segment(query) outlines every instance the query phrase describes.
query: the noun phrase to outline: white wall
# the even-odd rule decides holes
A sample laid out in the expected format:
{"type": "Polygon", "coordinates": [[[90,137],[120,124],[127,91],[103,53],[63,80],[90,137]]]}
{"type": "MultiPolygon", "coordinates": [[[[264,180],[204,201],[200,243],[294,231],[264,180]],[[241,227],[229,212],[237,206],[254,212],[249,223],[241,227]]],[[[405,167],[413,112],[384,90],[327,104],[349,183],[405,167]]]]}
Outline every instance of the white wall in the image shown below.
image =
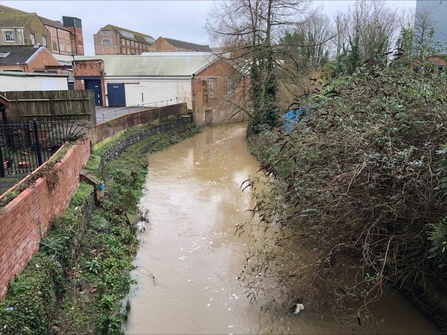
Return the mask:
{"type": "Polygon", "coordinates": [[[107,91],[107,83],[125,83],[125,88],[126,106],[163,106],[176,104],[182,102],[188,102],[188,108],[192,109],[191,96],[191,79],[188,77],[184,77],[180,78],[131,78],[119,79],[105,78],[105,85],[107,91]]]}
{"type": "Polygon", "coordinates": [[[60,90],[68,90],[68,84],[67,77],[42,77],[14,76],[0,75],[0,91],[37,91],[60,90]]]}

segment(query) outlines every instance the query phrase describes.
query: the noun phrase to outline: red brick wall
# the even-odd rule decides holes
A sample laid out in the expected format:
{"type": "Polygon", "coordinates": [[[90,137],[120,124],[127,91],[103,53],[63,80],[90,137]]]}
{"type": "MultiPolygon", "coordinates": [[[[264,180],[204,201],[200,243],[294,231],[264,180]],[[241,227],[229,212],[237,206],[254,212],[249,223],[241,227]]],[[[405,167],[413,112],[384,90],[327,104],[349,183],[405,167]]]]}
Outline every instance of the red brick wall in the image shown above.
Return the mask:
{"type": "Polygon", "coordinates": [[[107,123],[100,123],[95,128],[90,131],[91,142],[93,146],[111,137],[116,134],[125,130],[139,125],[146,124],[158,119],[160,114],[160,118],[167,118],[171,115],[177,115],[186,109],[186,103],[179,104],[157,108],[149,108],[145,110],[121,116],[112,120],[113,128],[107,123]]]}
{"type": "Polygon", "coordinates": [[[42,48],[32,60],[28,63],[28,67],[26,72],[34,72],[34,70],[45,70],[45,66],[49,65],[50,66],[58,66],[60,65],[54,57],[47,50],[42,48]]]}
{"type": "Polygon", "coordinates": [[[235,109],[233,103],[235,100],[240,98],[243,82],[235,82],[239,79],[233,67],[224,61],[217,61],[192,78],[193,110],[194,122],[198,125],[204,125],[206,121],[205,113],[212,113],[210,120],[212,124],[219,124],[225,122],[229,122],[244,121],[244,114],[235,114],[235,109]],[[212,95],[208,84],[210,77],[216,80],[216,91],[212,95]],[[233,87],[234,93],[231,97],[228,94],[227,80],[233,80],[233,87]],[[205,98],[205,93],[208,89],[208,99],[205,98]]]}
{"type": "Polygon", "coordinates": [[[97,59],[89,60],[78,61],[80,60],[75,61],[75,65],[74,74],[75,80],[74,84],[75,90],[85,90],[85,81],[81,79],[75,79],[81,77],[100,77],[101,86],[101,90],[103,105],[104,107],[106,104],[105,86],[104,79],[104,65],[103,60],[97,59]]]}
{"type": "Polygon", "coordinates": [[[149,47],[149,52],[186,52],[191,50],[189,50],[181,48],[176,48],[165,40],[164,38],[160,37],[149,47]]]}
{"type": "MultiPolygon", "coordinates": [[[[45,66],[61,66],[55,59],[48,51],[47,49],[42,48],[32,59],[28,64],[20,64],[0,65],[0,71],[15,70],[20,70],[24,72],[28,72],[32,73],[36,70],[45,70],[45,66]]],[[[60,69],[56,72],[60,73],[60,69]]]]}
{"type": "Polygon", "coordinates": [[[63,214],[70,202],[80,183],[79,172],[87,162],[90,154],[90,144],[88,138],[73,146],[57,166],[59,170],[59,182],[56,189],[50,192],[45,179],[41,178],[36,181],[33,186],[29,187],[11,202],[5,206],[0,214],[0,300],[3,300],[7,292],[8,281],[22,272],[39,247],[41,237],[46,235],[51,220],[63,214]]]}

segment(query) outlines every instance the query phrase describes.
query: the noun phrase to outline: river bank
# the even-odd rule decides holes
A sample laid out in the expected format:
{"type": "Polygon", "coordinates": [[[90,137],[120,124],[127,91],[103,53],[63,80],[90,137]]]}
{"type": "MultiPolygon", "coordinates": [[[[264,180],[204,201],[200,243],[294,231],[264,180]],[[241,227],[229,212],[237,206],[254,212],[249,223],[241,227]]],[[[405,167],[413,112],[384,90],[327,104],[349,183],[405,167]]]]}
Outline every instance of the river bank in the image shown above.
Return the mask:
{"type": "Polygon", "coordinates": [[[277,282],[273,285],[268,278],[260,277],[258,289],[266,293],[267,301],[258,295],[256,300],[251,294],[249,281],[243,281],[247,271],[257,275],[265,269],[251,269],[257,258],[262,258],[265,253],[257,253],[260,244],[269,243],[257,229],[263,230],[262,222],[253,217],[251,210],[258,198],[253,198],[254,190],[250,187],[241,186],[248,177],[259,176],[259,163],[249,151],[245,139],[246,129],[242,123],[203,128],[200,133],[165,150],[149,155],[149,171],[144,187],[145,191],[139,207],[147,214],[149,224],[140,236],[141,242],[135,261],[134,277],[137,282],[130,298],[131,309],[126,326],[126,335],[149,334],[290,334],[440,334],[435,325],[423,315],[404,297],[396,293],[377,302],[371,310],[379,321],[377,326],[347,329],[339,326],[329,310],[314,310],[318,303],[309,299],[304,300],[305,310],[296,315],[292,313],[293,302],[278,310],[270,298],[284,293],[277,282]],[[237,227],[246,222],[246,232],[237,231],[237,227]]]}
{"type": "MultiPolygon", "coordinates": [[[[40,249],[23,273],[11,282],[9,292],[5,300],[0,306],[0,334],[122,334],[121,322],[126,318],[129,306],[123,300],[127,293],[131,282],[129,274],[133,267],[132,263],[138,247],[138,238],[136,222],[140,217],[137,207],[137,201],[142,195],[142,188],[147,172],[147,155],[152,152],[163,149],[197,133],[199,129],[189,123],[164,132],[156,131],[150,136],[144,134],[144,129],[140,128],[123,136],[118,140],[92,153],[86,168],[96,178],[102,182],[103,190],[84,181],[80,185],[67,210],[62,217],[54,220],[48,233],[42,240],[40,249]]],[[[158,130],[161,125],[154,125],[158,130]]]]}

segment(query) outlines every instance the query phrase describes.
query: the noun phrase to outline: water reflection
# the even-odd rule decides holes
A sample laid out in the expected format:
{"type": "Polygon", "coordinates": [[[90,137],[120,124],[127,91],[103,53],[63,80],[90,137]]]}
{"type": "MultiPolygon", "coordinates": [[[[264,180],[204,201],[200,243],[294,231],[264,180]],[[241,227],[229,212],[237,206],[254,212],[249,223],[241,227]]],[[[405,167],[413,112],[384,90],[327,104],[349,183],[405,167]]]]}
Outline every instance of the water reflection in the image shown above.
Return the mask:
{"type": "MultiPolygon", "coordinates": [[[[149,156],[149,172],[146,185],[146,194],[140,204],[143,212],[147,212],[149,222],[142,236],[142,243],[136,259],[138,288],[132,300],[126,334],[259,334],[298,334],[331,334],[344,332],[334,326],[331,319],[312,314],[310,309],[296,315],[278,315],[262,308],[256,303],[250,303],[237,279],[248,251],[253,247],[247,235],[235,236],[235,224],[251,220],[250,213],[246,211],[252,204],[249,191],[241,192],[239,186],[250,175],[254,175],[258,169],[258,163],[249,153],[244,141],[245,129],[242,124],[203,129],[202,133],[159,153],[149,156]]],[[[379,332],[408,333],[435,333],[437,329],[405,301],[393,300],[387,305],[404,312],[398,319],[392,320],[379,332]]]]}

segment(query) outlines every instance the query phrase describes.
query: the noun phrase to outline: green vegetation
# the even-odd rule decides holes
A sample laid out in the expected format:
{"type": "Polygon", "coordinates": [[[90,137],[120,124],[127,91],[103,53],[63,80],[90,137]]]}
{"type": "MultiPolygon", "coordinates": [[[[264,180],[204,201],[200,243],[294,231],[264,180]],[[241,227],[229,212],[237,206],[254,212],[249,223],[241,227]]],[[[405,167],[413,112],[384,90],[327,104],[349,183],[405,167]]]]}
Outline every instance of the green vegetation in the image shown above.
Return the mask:
{"type": "Polygon", "coordinates": [[[132,262],[138,249],[137,227],[128,222],[126,214],[138,214],[137,203],[142,194],[142,188],[147,172],[147,154],[165,148],[197,133],[198,129],[193,126],[188,125],[146,139],[128,148],[126,152],[107,164],[100,170],[101,155],[104,148],[92,154],[86,167],[97,177],[104,181],[105,188],[102,195],[90,185],[82,182],[63,216],[53,220],[47,235],[42,239],[39,251],[20,276],[11,282],[9,291],[4,302],[0,304],[0,334],[77,334],[123,334],[122,325],[130,308],[130,303],[123,305],[123,300],[129,292],[131,281],[130,272],[133,268],[132,262]],[[94,206],[95,200],[100,206],[94,206]],[[89,210],[93,206],[93,211],[89,210]]]}
{"type": "MultiPolygon", "coordinates": [[[[358,69],[352,76],[335,78],[320,94],[307,97],[304,103],[315,108],[307,121],[302,120],[289,135],[280,129],[249,138],[252,150],[262,163],[260,168],[268,177],[268,192],[257,192],[257,204],[253,209],[260,219],[260,232],[267,231],[263,236],[258,232],[254,235],[263,244],[250,255],[242,279],[246,282],[253,297],[260,297],[268,287],[276,287],[276,293],[264,295],[288,307],[300,299],[316,310],[329,305],[339,320],[362,324],[371,319],[367,308],[381,297],[386,288],[395,288],[403,290],[426,289],[432,285],[433,280],[445,276],[447,249],[446,189],[447,185],[447,114],[445,108],[447,100],[447,78],[445,73],[432,73],[426,70],[415,73],[406,67],[387,66],[378,63],[358,69]]],[[[445,313],[434,311],[432,317],[440,323],[447,324],[445,313]]],[[[252,230],[247,224],[241,224],[239,231],[252,230]]],[[[257,180],[248,180],[246,185],[256,186],[257,180]]]]}

